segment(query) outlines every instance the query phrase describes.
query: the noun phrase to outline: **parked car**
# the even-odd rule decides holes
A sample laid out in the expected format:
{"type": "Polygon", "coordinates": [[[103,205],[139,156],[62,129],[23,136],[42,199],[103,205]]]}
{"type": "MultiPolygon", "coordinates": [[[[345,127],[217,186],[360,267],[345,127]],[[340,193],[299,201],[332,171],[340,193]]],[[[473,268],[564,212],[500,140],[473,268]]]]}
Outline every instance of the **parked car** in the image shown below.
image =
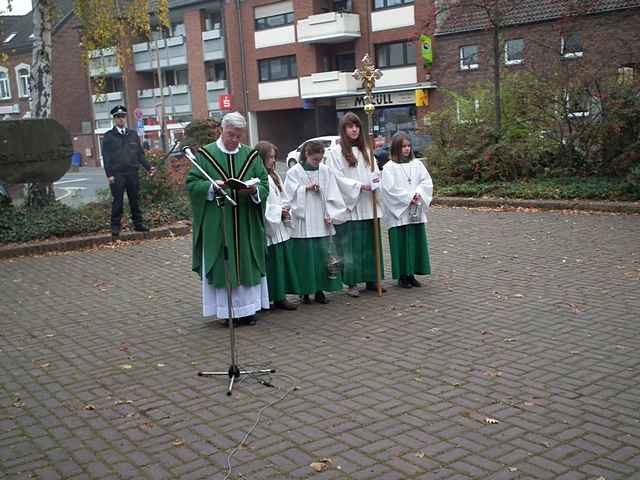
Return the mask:
{"type": "MultiPolygon", "coordinates": [[[[286,161],[287,167],[290,168],[294,166],[299,160],[301,151],[305,141],[298,147],[287,154],[286,161]]],[[[339,143],[340,137],[338,136],[325,136],[321,137],[316,137],[308,140],[313,140],[322,142],[326,150],[327,149],[339,143]]]]}

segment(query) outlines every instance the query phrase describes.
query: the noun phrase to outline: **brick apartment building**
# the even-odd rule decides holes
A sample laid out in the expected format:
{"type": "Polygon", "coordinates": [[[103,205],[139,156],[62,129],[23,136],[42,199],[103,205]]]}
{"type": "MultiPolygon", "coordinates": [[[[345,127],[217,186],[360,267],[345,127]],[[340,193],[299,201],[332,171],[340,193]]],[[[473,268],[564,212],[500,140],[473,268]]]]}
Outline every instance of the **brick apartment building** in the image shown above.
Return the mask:
{"type": "Polygon", "coordinates": [[[366,53],[372,55],[384,74],[375,88],[377,108],[374,119],[374,130],[389,136],[399,129],[407,131],[419,142],[422,136],[420,119],[423,115],[423,107],[415,107],[416,90],[433,89],[420,58],[419,37],[429,23],[430,0],[259,0],[227,0],[225,7],[225,25],[228,41],[240,47],[229,51],[227,57],[234,108],[248,112],[253,139],[269,139],[286,152],[308,138],[321,135],[337,135],[338,118],[350,109],[366,120],[362,107],[362,88],[351,75],[366,53]]]}
{"type": "MultiPolygon", "coordinates": [[[[588,71],[591,79],[596,76],[601,79],[617,75],[638,79],[640,75],[640,0],[594,0],[570,6],[573,2],[557,0],[522,0],[502,19],[500,54],[499,60],[503,74],[528,70],[542,77],[557,76],[576,76],[588,71]]],[[[462,94],[479,83],[491,80],[493,75],[492,31],[487,29],[489,22],[487,16],[478,10],[468,9],[463,11],[443,9],[437,18],[434,45],[433,81],[439,86],[437,93],[433,95],[430,107],[433,111],[440,109],[446,100],[446,92],[451,91],[462,94]]],[[[582,102],[574,102],[577,108],[581,103],[589,103],[589,98],[582,102]]],[[[577,117],[586,111],[575,111],[577,117]]]]}
{"type": "MultiPolygon", "coordinates": [[[[485,18],[476,11],[440,8],[448,2],[425,0],[170,0],[171,29],[147,41],[132,42],[132,61],[122,71],[111,48],[94,52],[87,68],[81,61],[79,30],[72,11],[72,0],[61,0],[62,14],[54,33],[54,115],[73,135],[75,148],[83,154],[83,163],[100,165],[99,138],[113,125],[109,112],[116,103],[128,105],[130,127],[143,129],[145,139],[152,146],[161,146],[159,116],[164,109],[169,143],[178,138],[188,121],[221,115],[227,110],[236,109],[246,113],[249,120],[249,144],[264,138],[278,144],[283,154],[310,137],[336,134],[339,116],[352,109],[365,121],[360,84],[351,75],[366,52],[370,54],[384,74],[375,87],[376,108],[373,129],[389,137],[399,129],[410,133],[418,149],[429,140],[429,113],[440,109],[449,90],[461,92],[492,77],[491,35],[485,18]],[[429,72],[422,61],[420,35],[433,35],[433,65],[429,72]],[[428,105],[416,107],[416,91],[427,94],[428,105]],[[106,79],[100,95],[93,94],[99,77],[106,79]],[[159,88],[158,69],[161,73],[163,89],[159,88]]],[[[514,3],[501,34],[504,45],[500,61],[505,71],[528,69],[553,72],[560,68],[592,62],[602,68],[637,75],[640,40],[640,0],[592,0],[589,9],[576,16],[566,10],[567,2],[556,0],[524,0],[514,3]]],[[[28,71],[31,60],[31,13],[21,17],[3,17],[4,50],[10,51],[10,64],[0,67],[0,118],[28,117],[28,71]]]]}

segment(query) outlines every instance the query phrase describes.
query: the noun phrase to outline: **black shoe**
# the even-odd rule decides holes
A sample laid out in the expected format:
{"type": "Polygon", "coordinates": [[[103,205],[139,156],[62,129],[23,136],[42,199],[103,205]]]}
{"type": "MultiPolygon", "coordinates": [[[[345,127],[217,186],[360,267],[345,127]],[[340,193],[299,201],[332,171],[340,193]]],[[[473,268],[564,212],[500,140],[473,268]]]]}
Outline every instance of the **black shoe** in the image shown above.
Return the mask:
{"type": "Polygon", "coordinates": [[[146,226],[143,224],[139,224],[134,226],[134,230],[138,232],[149,232],[150,229],[146,226]]]}
{"type": "Polygon", "coordinates": [[[254,315],[249,315],[251,316],[244,317],[241,319],[244,324],[252,326],[257,324],[257,317],[254,315]]]}
{"type": "Polygon", "coordinates": [[[398,284],[401,288],[412,288],[413,286],[407,276],[402,275],[399,279],[398,284]]]}
{"type": "Polygon", "coordinates": [[[112,237],[118,237],[120,234],[120,228],[111,227],[111,233],[112,237]]]}
{"type": "Polygon", "coordinates": [[[310,298],[308,294],[306,294],[301,297],[303,299],[301,300],[303,304],[311,304],[311,302],[310,298]]]}
{"type": "Polygon", "coordinates": [[[422,283],[417,280],[413,275],[412,275],[408,277],[409,283],[414,287],[422,287],[422,283]]]}
{"type": "MultiPolygon", "coordinates": [[[[366,290],[371,291],[376,291],[377,293],[377,284],[374,282],[367,282],[366,285],[366,290]]],[[[381,289],[382,293],[385,293],[386,291],[386,290],[383,286],[381,289]]]]}
{"type": "Polygon", "coordinates": [[[324,293],[325,292],[319,291],[317,293],[316,291],[314,298],[316,302],[317,303],[324,304],[328,304],[329,302],[324,293]]]}
{"type": "Polygon", "coordinates": [[[274,308],[292,311],[297,309],[297,305],[295,305],[285,300],[281,301],[278,301],[274,302],[274,308]]]}

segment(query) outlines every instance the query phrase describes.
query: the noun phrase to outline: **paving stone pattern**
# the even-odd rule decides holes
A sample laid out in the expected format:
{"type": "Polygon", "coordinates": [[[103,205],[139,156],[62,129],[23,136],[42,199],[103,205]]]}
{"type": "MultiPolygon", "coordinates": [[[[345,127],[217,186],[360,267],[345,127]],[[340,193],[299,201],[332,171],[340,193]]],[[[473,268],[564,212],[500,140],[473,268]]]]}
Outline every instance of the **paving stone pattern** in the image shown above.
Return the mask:
{"type": "Polygon", "coordinates": [[[433,272],[422,289],[402,290],[386,280],[387,294],[381,299],[368,292],[356,300],[336,293],[328,306],[304,305],[296,312],[267,312],[256,326],[237,329],[241,365],[269,363],[279,371],[271,379],[276,388],[268,388],[247,377],[230,398],[225,395],[226,379],[197,377],[198,370],[227,370],[229,333],[217,321],[202,321],[199,283],[190,271],[190,237],[184,237],[61,255],[0,261],[0,477],[15,479],[224,479],[227,454],[254,423],[259,409],[298,385],[283,401],[267,409],[247,445],[233,457],[233,479],[557,479],[640,479],[640,217],[623,215],[511,212],[434,208],[429,227],[433,272]],[[327,472],[315,473],[308,465],[324,457],[333,460],[327,472]]]}

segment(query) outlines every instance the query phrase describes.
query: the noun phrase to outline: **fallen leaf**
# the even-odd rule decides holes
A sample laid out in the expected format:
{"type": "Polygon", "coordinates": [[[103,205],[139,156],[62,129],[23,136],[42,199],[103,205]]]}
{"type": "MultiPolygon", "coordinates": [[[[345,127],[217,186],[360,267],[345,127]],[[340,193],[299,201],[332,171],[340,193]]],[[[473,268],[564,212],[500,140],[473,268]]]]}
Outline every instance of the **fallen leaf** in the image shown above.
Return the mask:
{"type": "Polygon", "coordinates": [[[13,401],[13,406],[19,408],[24,407],[25,403],[23,402],[18,398],[14,403],[13,401]]]}
{"type": "Polygon", "coordinates": [[[91,404],[85,404],[83,408],[84,410],[91,411],[96,410],[96,409],[95,405],[91,404]]]}
{"type": "Polygon", "coordinates": [[[416,451],[415,456],[419,458],[423,458],[425,457],[425,453],[421,450],[417,452],[416,451]]]}
{"type": "Polygon", "coordinates": [[[321,458],[318,462],[314,462],[310,464],[310,467],[315,471],[319,473],[328,470],[329,467],[332,462],[333,461],[329,458],[321,458]]]}
{"type": "Polygon", "coordinates": [[[157,366],[163,368],[161,367],[165,367],[167,365],[163,363],[158,363],[157,366]]]}
{"type": "Polygon", "coordinates": [[[145,421],[141,426],[144,428],[149,429],[153,428],[154,426],[154,424],[150,421],[145,421]]]}
{"type": "Polygon", "coordinates": [[[513,297],[516,298],[524,298],[524,295],[522,294],[514,294],[513,297]]]}
{"type": "Polygon", "coordinates": [[[513,338],[506,338],[502,340],[504,341],[502,342],[509,343],[513,342],[516,340],[513,338]]]}
{"type": "Polygon", "coordinates": [[[518,470],[518,468],[514,467],[509,467],[508,470],[510,472],[517,472],[518,470]]]}
{"type": "Polygon", "coordinates": [[[128,364],[124,364],[119,367],[126,370],[131,369],[132,369],[132,365],[128,364]]]}
{"type": "Polygon", "coordinates": [[[47,368],[51,365],[50,364],[49,362],[45,363],[44,363],[40,365],[40,368],[47,368]]]}
{"type": "Polygon", "coordinates": [[[184,446],[184,441],[181,439],[177,439],[173,442],[173,446],[177,447],[181,447],[184,446]]]}

